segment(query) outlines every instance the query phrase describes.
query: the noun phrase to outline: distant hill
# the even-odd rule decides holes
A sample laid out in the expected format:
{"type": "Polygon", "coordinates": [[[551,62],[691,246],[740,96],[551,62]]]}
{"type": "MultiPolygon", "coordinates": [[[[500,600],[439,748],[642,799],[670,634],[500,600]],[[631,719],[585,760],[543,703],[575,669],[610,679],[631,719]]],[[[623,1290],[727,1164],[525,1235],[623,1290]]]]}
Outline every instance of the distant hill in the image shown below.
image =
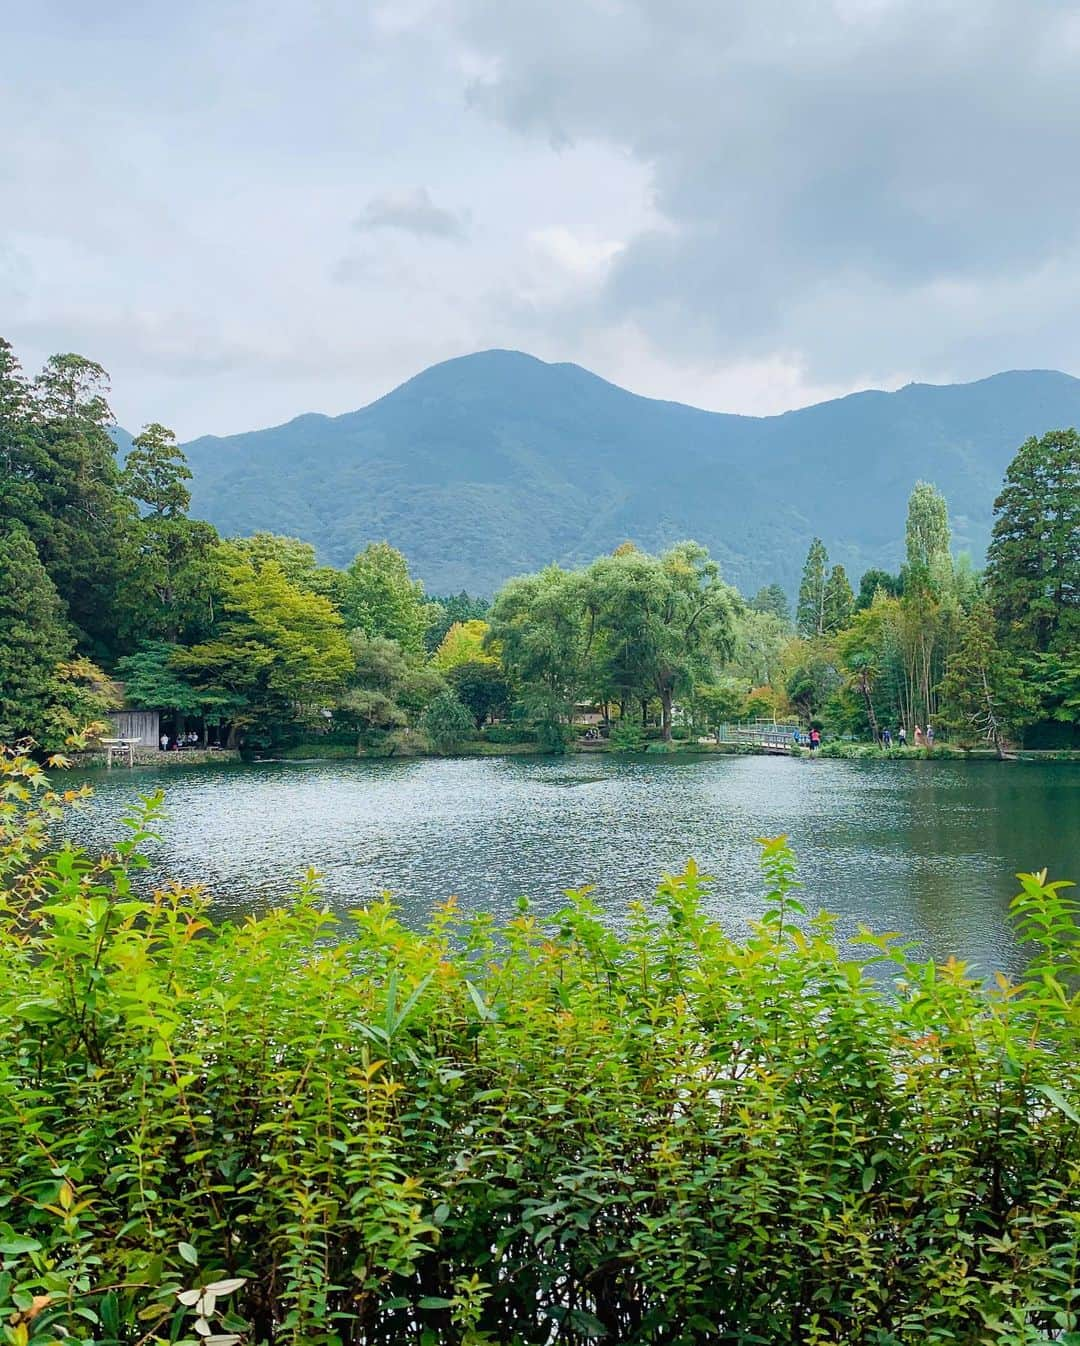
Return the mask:
{"type": "Polygon", "coordinates": [[[204,437],[184,446],[195,474],[193,510],[229,535],[265,529],[310,539],[325,560],[343,566],[370,540],[385,538],[403,550],[430,592],[492,592],[508,577],[549,563],[582,563],[630,538],[651,551],[688,536],[707,544],[729,580],[748,592],[775,579],[793,590],[811,537],[820,535],[854,580],[867,565],[897,566],[901,561],[907,496],[919,477],[934,482],[949,499],[956,545],[981,561],[989,535],[992,504],[1013,451],[1029,435],[1080,423],[1080,380],[1052,371],[1009,372],[963,386],[910,385],[895,393],[865,392],[774,417],[758,418],[713,413],[636,396],[572,364],[548,364],[522,353],[495,350],[455,359],[430,368],[364,409],[332,418],[311,413],[274,428],[222,438],[204,437]]]}

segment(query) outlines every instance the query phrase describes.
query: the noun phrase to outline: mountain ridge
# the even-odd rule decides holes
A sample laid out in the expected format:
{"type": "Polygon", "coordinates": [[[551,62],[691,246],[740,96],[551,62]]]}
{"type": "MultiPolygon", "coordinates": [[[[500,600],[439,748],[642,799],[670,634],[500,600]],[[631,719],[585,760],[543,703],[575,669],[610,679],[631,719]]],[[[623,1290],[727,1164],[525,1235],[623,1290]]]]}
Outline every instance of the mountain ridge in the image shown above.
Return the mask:
{"type": "Polygon", "coordinates": [[[818,534],[856,582],[863,567],[900,564],[907,495],[917,478],[935,481],[949,502],[957,546],[981,560],[989,535],[992,505],[1008,462],[1024,437],[1080,422],[1080,380],[1056,370],[1008,370],[965,384],[912,383],[892,392],[870,389],[762,418],[713,411],[630,392],[575,364],[545,362],[523,352],[493,350],[453,358],[424,370],[365,406],[333,417],[310,411],[274,427],[226,436],[202,436],[183,445],[193,469],[193,510],[229,535],[263,528],[307,538],[325,559],[341,566],[370,540],[385,538],[403,551],[430,592],[491,592],[508,577],[553,561],[577,565],[629,538],[651,550],[690,535],[709,546],[730,581],[749,591],[774,579],[793,590],[811,537],[818,534]]]}

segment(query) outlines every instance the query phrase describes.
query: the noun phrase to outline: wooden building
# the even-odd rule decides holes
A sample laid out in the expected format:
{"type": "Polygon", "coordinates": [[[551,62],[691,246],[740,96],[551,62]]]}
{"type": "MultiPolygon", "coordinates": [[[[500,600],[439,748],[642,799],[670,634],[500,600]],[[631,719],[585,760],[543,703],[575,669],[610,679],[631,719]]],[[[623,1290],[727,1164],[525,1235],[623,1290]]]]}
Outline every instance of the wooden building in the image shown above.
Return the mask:
{"type": "Polygon", "coordinates": [[[158,749],[160,736],[160,711],[125,709],[110,714],[111,736],[119,739],[137,740],[142,747],[158,749]]]}

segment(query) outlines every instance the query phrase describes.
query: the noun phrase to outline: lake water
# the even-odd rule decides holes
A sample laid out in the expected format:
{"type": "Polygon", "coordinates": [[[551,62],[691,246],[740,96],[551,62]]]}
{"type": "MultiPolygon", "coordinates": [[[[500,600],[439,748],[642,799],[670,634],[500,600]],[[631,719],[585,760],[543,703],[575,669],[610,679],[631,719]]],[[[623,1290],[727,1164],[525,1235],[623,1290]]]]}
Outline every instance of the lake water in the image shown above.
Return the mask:
{"type": "Polygon", "coordinates": [[[901,763],[720,756],[671,761],[582,755],[555,759],[534,758],[239,764],[84,773],[97,792],[72,829],[77,839],[95,848],[118,836],[117,822],[135,796],[163,787],[168,803],[161,844],[153,847],[153,877],[204,882],[224,912],[237,915],[279,903],[306,867],[318,868],[329,903],[343,912],[391,889],[409,922],[421,924],[434,903],[454,893],[465,909],[507,914],[522,893],[546,911],[558,907],[563,889],[590,882],[616,922],[630,899],[650,896],[661,873],[680,868],[689,855],[719,880],[712,903],[716,916],[735,933],[762,910],[755,837],[787,832],[797,850],[806,903],[838,913],[845,932],[864,922],[877,930],[902,930],[938,959],[954,954],[989,970],[1019,971],[1024,959],[1005,918],[1017,871],[1049,868],[1052,877],[1080,879],[1080,764],[906,761],[901,763]]]}

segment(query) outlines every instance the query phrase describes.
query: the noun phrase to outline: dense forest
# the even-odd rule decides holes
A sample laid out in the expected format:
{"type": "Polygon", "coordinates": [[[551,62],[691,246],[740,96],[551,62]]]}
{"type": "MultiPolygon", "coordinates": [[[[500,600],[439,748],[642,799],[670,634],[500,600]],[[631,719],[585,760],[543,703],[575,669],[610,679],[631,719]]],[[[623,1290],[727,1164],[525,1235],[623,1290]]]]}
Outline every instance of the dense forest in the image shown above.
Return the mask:
{"type": "Polygon", "coordinates": [[[582,706],[599,707],[614,746],[627,749],[697,737],[723,722],[763,716],[816,724],[828,733],[880,740],[884,732],[933,725],[939,737],[1002,748],[1011,738],[1066,747],[1075,741],[1080,710],[1080,438],[1074,430],[1053,431],[1020,445],[1001,490],[985,572],[952,552],[946,502],[932,485],[916,483],[909,501],[905,563],[896,574],[870,569],[854,586],[817,539],[807,558],[793,621],[785,590],[772,584],[748,599],[726,584],[705,548],[688,541],[652,556],[628,542],[582,569],[549,568],[509,581],[490,602],[468,596],[428,599],[398,550],[373,540],[343,570],[320,565],[311,544],[267,533],[228,540],[189,513],[191,473],[171,431],[150,423],[117,459],[105,370],[79,355],[54,355],[35,379],[25,377],[9,344],[0,341],[0,741],[31,738],[47,750],[84,742],[83,731],[121,703],[163,711],[174,731],[196,727],[203,741],[258,749],[311,740],[379,752],[450,751],[482,734],[490,741],[530,741],[553,751],[569,745],[582,706]]]}

